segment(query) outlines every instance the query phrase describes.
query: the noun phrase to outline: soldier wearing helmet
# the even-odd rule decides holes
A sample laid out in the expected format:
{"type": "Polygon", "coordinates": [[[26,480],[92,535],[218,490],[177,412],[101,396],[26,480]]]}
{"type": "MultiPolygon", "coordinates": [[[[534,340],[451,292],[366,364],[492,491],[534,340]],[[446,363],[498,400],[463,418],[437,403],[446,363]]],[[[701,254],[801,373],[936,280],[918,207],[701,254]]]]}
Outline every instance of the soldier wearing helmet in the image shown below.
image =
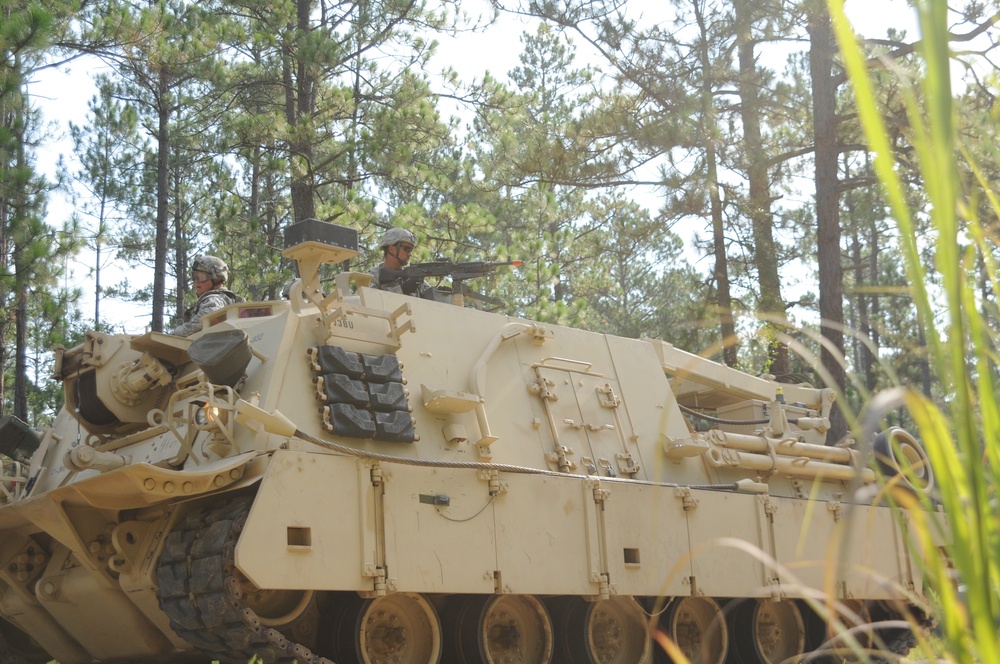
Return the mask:
{"type": "Polygon", "coordinates": [[[206,255],[197,257],[192,261],[191,268],[192,281],[198,298],[196,302],[184,312],[182,323],[172,330],[171,335],[188,336],[202,329],[201,319],[208,314],[235,302],[245,301],[245,299],[224,287],[229,275],[227,264],[220,258],[206,255]]]}
{"type": "Polygon", "coordinates": [[[411,231],[400,228],[391,228],[384,234],[380,244],[383,252],[383,262],[370,271],[373,277],[370,287],[434,300],[434,289],[421,278],[406,278],[398,277],[392,278],[382,272],[385,270],[399,272],[407,265],[416,243],[416,238],[411,231]]]}

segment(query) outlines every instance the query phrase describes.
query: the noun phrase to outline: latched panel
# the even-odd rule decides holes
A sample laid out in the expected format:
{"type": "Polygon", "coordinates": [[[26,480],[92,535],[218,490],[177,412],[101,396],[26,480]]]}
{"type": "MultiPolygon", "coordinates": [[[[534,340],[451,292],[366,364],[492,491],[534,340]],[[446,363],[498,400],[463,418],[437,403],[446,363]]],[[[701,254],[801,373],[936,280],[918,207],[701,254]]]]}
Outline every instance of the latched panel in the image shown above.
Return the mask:
{"type": "Polygon", "coordinates": [[[597,456],[591,447],[585,423],[576,394],[575,383],[583,375],[569,370],[584,366],[574,363],[566,367],[551,368],[547,366],[535,365],[536,382],[529,386],[529,393],[538,396],[545,408],[547,433],[550,440],[548,458],[553,470],[583,475],[598,474],[597,456]]]}
{"type": "Polygon", "coordinates": [[[472,469],[432,469],[396,464],[384,464],[387,580],[391,590],[414,592],[487,593],[494,592],[494,572],[497,567],[495,521],[494,517],[495,503],[507,498],[489,496],[489,481],[480,478],[479,471],[472,469]]]}
{"type": "Polygon", "coordinates": [[[851,597],[878,598],[899,598],[906,592],[915,590],[912,575],[913,570],[908,567],[904,540],[895,516],[889,507],[861,506],[847,516],[849,531],[847,546],[839,558],[855,561],[846,574],[846,591],[851,597]]]}
{"type": "Polygon", "coordinates": [[[827,575],[836,572],[836,551],[832,549],[835,521],[834,513],[829,511],[826,503],[769,497],[768,501],[774,545],[774,555],[782,567],[778,572],[785,592],[798,596],[802,594],[802,588],[822,590],[827,581],[827,575]]]}
{"type": "Polygon", "coordinates": [[[621,386],[615,381],[604,377],[583,374],[574,376],[574,384],[579,409],[583,416],[574,426],[581,428],[587,436],[590,454],[596,463],[599,475],[614,477],[635,477],[640,469],[633,452],[634,445],[630,446],[622,414],[621,386]]]}
{"type": "Polygon", "coordinates": [[[604,504],[604,517],[606,526],[608,569],[612,593],[623,595],[654,595],[673,596],[689,594],[692,569],[688,554],[688,530],[686,514],[672,487],[617,483],[604,483],[610,493],[604,504]]]}
{"type": "Polygon", "coordinates": [[[495,500],[498,568],[501,574],[503,592],[514,593],[596,595],[600,586],[592,577],[592,537],[596,535],[597,524],[587,520],[590,508],[583,502],[594,498],[586,480],[578,477],[549,477],[533,475],[503,474],[500,480],[507,484],[507,491],[495,500]]]}
{"type": "Polygon", "coordinates": [[[693,574],[697,593],[712,596],[770,596],[769,577],[759,555],[767,555],[768,547],[765,539],[766,527],[762,522],[763,517],[757,495],[691,490],[688,502],[694,501],[687,510],[690,538],[693,574]],[[735,546],[735,540],[741,541],[735,546]]]}
{"type": "Polygon", "coordinates": [[[378,563],[375,551],[377,537],[369,467],[355,458],[292,452],[276,452],[272,458],[237,546],[236,561],[240,569],[259,587],[266,588],[331,590],[335,589],[372,590],[373,567],[378,563]]]}
{"type": "Polygon", "coordinates": [[[785,568],[781,580],[783,589],[790,594],[800,595],[799,586],[815,589],[834,588],[838,597],[880,599],[897,596],[900,583],[906,585],[902,575],[899,533],[889,508],[855,505],[851,509],[839,503],[819,502],[771,497],[770,501],[773,506],[773,528],[776,556],[785,568]]]}

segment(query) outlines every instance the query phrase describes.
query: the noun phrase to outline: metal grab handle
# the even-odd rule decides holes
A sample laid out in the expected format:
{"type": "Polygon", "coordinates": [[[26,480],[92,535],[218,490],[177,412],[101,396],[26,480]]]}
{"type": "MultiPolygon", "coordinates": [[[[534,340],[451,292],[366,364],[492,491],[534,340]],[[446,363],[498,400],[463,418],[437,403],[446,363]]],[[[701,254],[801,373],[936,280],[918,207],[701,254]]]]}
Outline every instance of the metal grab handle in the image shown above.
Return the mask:
{"type": "Polygon", "coordinates": [[[549,362],[560,362],[584,367],[581,373],[598,377],[603,377],[603,374],[589,371],[593,365],[591,362],[560,357],[547,357],[540,362],[532,365],[532,367],[540,367],[567,370],[571,371],[573,369],[554,366],[549,362]]]}

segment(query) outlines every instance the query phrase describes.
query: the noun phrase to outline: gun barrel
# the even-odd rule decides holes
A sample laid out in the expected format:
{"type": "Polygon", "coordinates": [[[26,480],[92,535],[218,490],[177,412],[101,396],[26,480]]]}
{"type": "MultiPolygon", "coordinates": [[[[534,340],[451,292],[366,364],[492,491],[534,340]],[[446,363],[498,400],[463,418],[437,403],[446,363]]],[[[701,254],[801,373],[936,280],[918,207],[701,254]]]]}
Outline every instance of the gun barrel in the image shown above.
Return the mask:
{"type": "Polygon", "coordinates": [[[500,262],[473,262],[456,264],[456,268],[451,274],[453,280],[458,281],[469,279],[488,274],[493,272],[496,268],[504,266],[520,266],[524,261],[516,260],[500,262]]]}
{"type": "Polygon", "coordinates": [[[398,279],[414,279],[451,276],[453,280],[459,281],[473,278],[490,273],[498,267],[505,266],[513,266],[518,267],[524,264],[520,259],[501,262],[469,262],[457,263],[450,261],[440,261],[415,264],[404,267],[400,270],[390,270],[383,267],[381,272],[382,280],[391,281],[398,279]]]}

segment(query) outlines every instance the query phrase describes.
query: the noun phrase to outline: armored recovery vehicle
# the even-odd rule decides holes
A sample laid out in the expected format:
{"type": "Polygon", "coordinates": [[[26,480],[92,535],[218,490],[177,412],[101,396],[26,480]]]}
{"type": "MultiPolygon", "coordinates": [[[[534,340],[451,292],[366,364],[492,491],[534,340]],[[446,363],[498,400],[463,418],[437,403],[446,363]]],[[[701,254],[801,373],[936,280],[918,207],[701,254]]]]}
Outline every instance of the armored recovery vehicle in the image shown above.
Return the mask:
{"type": "MultiPolygon", "coordinates": [[[[8,417],[0,430],[4,469],[0,499],[0,662],[245,662],[254,655],[269,663],[639,663],[683,654],[693,662],[778,662],[821,647],[829,632],[814,600],[823,596],[846,626],[906,617],[920,597],[921,568],[907,546],[905,528],[874,496],[875,472],[859,450],[825,445],[833,392],[750,376],[651,339],[633,340],[544,324],[366,288],[368,275],[344,272],[332,285],[320,283],[320,268],[357,255],[357,232],[311,219],[288,228],[286,255],[297,261],[301,275],[286,300],[236,303],[203,319],[203,330],[190,337],[88,333],[81,346],[57,350],[55,374],[64,384],[65,404],[51,428],[39,433],[8,417]]],[[[933,479],[918,441],[899,429],[887,432],[888,466],[907,466],[913,491],[930,490],[933,479]]],[[[905,651],[909,633],[895,628],[855,633],[873,647],[905,651]]]]}

